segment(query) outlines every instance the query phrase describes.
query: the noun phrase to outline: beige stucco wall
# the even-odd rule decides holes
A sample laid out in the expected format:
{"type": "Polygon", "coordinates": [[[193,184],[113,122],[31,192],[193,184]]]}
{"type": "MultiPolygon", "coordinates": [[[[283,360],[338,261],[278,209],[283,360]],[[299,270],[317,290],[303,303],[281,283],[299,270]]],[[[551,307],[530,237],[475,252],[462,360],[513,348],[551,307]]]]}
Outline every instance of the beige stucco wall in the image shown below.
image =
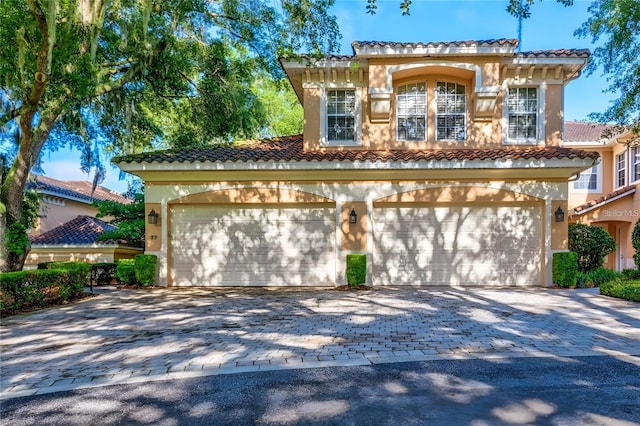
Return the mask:
{"type": "Polygon", "coordinates": [[[29,253],[25,262],[24,269],[32,269],[36,268],[38,263],[53,261],[78,261],[90,263],[115,262],[121,259],[129,259],[134,258],[136,254],[141,254],[143,250],[128,247],[112,246],[100,246],[96,245],[86,246],[77,246],[34,246],[29,253]]]}
{"type": "Polygon", "coordinates": [[[562,224],[559,229],[550,219],[557,200],[567,200],[567,182],[527,181],[523,182],[511,181],[441,182],[409,181],[299,182],[284,181],[260,182],[214,182],[177,185],[168,183],[172,179],[166,178],[167,184],[147,183],[145,196],[149,211],[152,206],[160,213],[159,244],[147,247],[146,253],[158,255],[159,260],[161,285],[167,285],[171,263],[169,256],[170,206],[186,201],[208,203],[212,201],[220,201],[226,204],[232,199],[255,200],[266,204],[277,204],[284,199],[295,199],[303,206],[306,201],[335,200],[337,233],[336,246],[336,283],[340,284],[345,282],[344,272],[346,255],[351,252],[364,252],[372,262],[372,239],[371,216],[374,204],[384,200],[396,200],[411,203],[423,198],[440,202],[450,201],[483,202],[498,199],[507,202],[540,203],[543,214],[543,266],[544,276],[541,285],[551,285],[551,253],[560,250],[565,250],[562,224]],[[348,224],[348,214],[354,207],[359,215],[357,227],[348,224]]]}
{"type": "Polygon", "coordinates": [[[39,235],[63,224],[75,218],[80,215],[93,216],[97,213],[97,209],[88,204],[70,200],[59,200],[65,204],[61,205],[48,202],[46,197],[40,204],[40,217],[29,235],[35,236],[39,235]]]}

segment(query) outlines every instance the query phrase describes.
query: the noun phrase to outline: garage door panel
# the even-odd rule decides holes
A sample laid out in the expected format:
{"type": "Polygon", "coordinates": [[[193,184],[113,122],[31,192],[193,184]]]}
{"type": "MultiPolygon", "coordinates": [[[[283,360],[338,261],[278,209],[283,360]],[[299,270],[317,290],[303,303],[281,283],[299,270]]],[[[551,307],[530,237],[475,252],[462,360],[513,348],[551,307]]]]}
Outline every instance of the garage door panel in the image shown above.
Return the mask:
{"type": "Polygon", "coordinates": [[[534,285],[540,283],[541,263],[541,210],[539,206],[484,206],[480,207],[442,206],[406,208],[388,207],[374,207],[374,274],[378,284],[449,285],[455,284],[474,285],[534,285]]]}
{"type": "Polygon", "coordinates": [[[291,208],[251,208],[198,206],[174,209],[172,226],[173,230],[172,255],[174,274],[174,285],[315,285],[335,282],[335,208],[306,208],[302,206],[291,208]]]}

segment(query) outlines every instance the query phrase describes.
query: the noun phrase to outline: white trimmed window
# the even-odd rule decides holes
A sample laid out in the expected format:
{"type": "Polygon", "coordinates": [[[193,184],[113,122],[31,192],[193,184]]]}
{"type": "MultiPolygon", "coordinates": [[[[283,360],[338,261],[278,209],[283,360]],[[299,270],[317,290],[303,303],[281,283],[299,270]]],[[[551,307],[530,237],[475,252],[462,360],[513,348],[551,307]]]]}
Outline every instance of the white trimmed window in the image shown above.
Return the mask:
{"type": "Polygon", "coordinates": [[[357,98],[355,89],[327,89],[326,94],[326,138],[329,143],[346,141],[354,143],[357,139],[356,119],[357,103],[357,98]]]}
{"type": "Polygon", "coordinates": [[[538,113],[539,109],[538,94],[538,89],[534,87],[510,87],[508,90],[506,106],[507,108],[507,137],[511,142],[532,143],[538,139],[538,113]]]}
{"type": "Polygon", "coordinates": [[[573,182],[573,189],[579,192],[601,192],[601,162],[591,168],[580,173],[580,178],[573,182]]]}
{"type": "Polygon", "coordinates": [[[447,82],[436,82],[436,140],[445,140],[462,141],[466,139],[466,101],[465,86],[460,84],[447,82]]]}
{"type": "Polygon", "coordinates": [[[627,163],[626,155],[626,151],[624,151],[616,156],[616,184],[618,188],[626,186],[626,161],[627,163]]]}
{"type": "Polygon", "coordinates": [[[398,86],[397,90],[396,101],[397,133],[397,140],[410,141],[417,140],[422,141],[426,139],[426,109],[427,105],[426,88],[426,83],[420,82],[398,86]]]}
{"type": "Polygon", "coordinates": [[[640,181],[640,147],[634,147],[631,151],[631,155],[632,175],[631,177],[632,181],[640,181]]]}

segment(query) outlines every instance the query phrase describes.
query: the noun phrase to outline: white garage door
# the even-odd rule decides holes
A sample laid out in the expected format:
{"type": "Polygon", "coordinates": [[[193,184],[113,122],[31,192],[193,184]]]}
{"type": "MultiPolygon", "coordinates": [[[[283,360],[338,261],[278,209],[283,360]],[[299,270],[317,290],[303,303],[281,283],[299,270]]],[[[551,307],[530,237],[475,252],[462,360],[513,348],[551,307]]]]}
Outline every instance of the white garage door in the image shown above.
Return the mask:
{"type": "Polygon", "coordinates": [[[172,283],[177,286],[277,286],[335,284],[335,208],[319,207],[295,207],[287,208],[241,207],[184,206],[172,208],[172,283]]]}
{"type": "Polygon", "coordinates": [[[389,207],[374,207],[374,284],[383,285],[458,285],[492,286],[509,285],[528,286],[541,285],[542,235],[541,207],[535,205],[501,206],[462,206],[450,205],[407,208],[389,207]]]}

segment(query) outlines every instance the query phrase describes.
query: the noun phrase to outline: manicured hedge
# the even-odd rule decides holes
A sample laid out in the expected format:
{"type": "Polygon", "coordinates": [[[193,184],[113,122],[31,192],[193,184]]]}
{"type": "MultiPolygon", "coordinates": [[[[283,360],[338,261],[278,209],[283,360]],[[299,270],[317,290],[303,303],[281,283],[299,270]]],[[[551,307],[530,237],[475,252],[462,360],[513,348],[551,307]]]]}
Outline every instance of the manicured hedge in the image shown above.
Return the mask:
{"type": "Polygon", "coordinates": [[[116,273],[117,279],[123,284],[137,284],[135,274],[135,259],[122,259],[117,262],[116,273]]]}
{"type": "Polygon", "coordinates": [[[97,263],[92,265],[91,270],[91,281],[96,285],[107,285],[111,284],[112,280],[117,279],[116,273],[117,263],[97,263]]]}
{"type": "Polygon", "coordinates": [[[553,254],[552,273],[552,282],[560,287],[572,287],[576,285],[578,273],[578,255],[574,252],[559,252],[553,254]]]}
{"type": "Polygon", "coordinates": [[[366,283],[366,254],[349,254],[346,258],[346,276],[348,285],[355,286],[366,283]]]}
{"type": "Polygon", "coordinates": [[[81,297],[84,292],[84,287],[88,284],[91,265],[79,262],[65,262],[63,266],[67,269],[43,269],[13,272],[0,274],[0,312],[6,313],[42,307],[67,302],[81,297]]]}
{"type": "Polygon", "coordinates": [[[157,263],[157,256],[153,255],[141,254],[135,255],[135,269],[134,267],[135,275],[135,281],[141,285],[146,286],[154,284],[156,279],[157,263]]]}
{"type": "Polygon", "coordinates": [[[640,302],[640,280],[626,281],[619,279],[614,280],[603,284],[601,284],[599,288],[600,294],[637,302],[640,302]]]}

